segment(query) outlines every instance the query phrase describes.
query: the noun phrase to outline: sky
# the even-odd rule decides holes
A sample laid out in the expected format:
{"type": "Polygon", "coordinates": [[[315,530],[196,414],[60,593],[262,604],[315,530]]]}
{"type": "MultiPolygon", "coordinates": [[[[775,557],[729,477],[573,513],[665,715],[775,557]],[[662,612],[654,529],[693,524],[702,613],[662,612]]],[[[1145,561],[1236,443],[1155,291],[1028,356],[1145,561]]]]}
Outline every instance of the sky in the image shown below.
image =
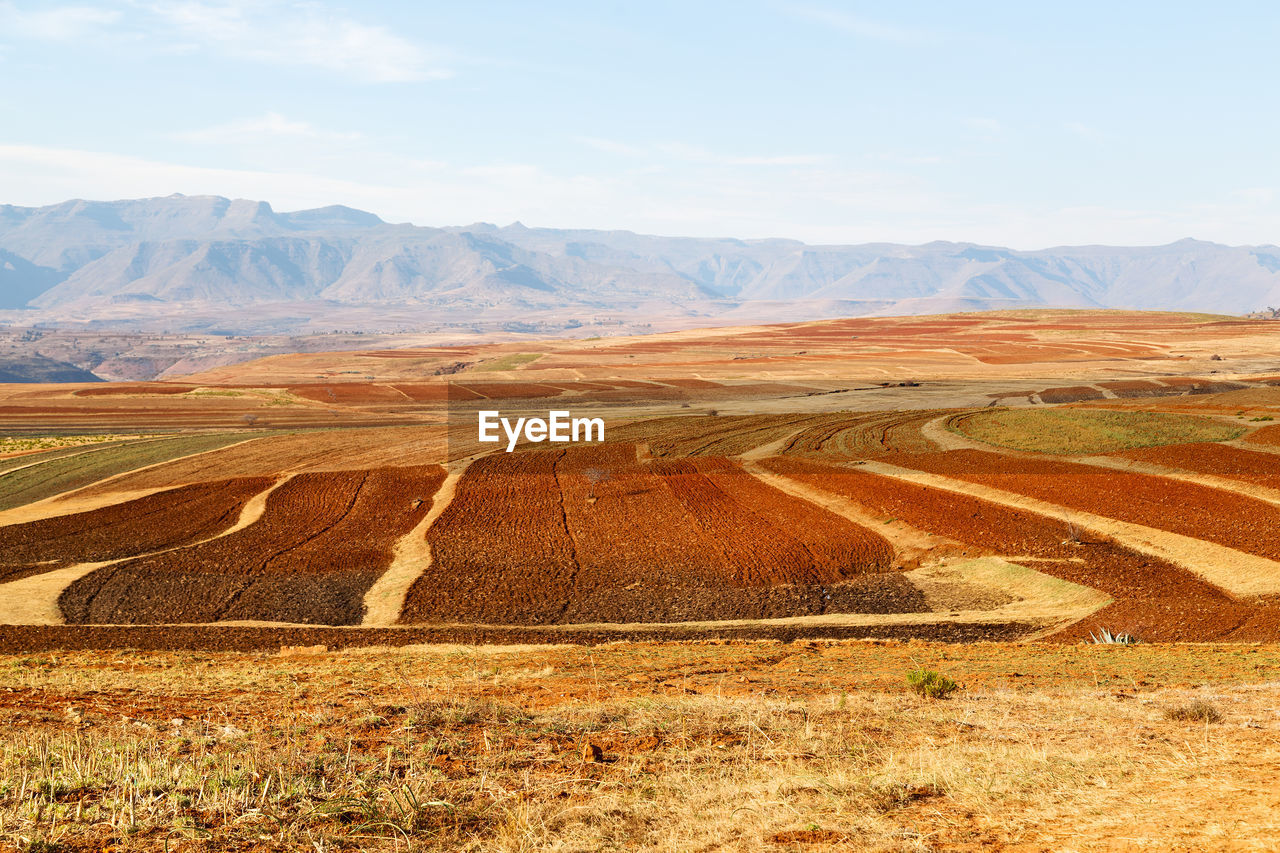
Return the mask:
{"type": "Polygon", "coordinates": [[[1071,244],[1154,245],[1189,237],[1231,244],[1280,244],[1280,49],[1280,4],[1268,2],[939,2],[857,3],[736,0],[732,2],[383,2],[158,0],[76,3],[0,1],[0,204],[45,205],[73,198],[135,198],[182,192],[268,200],[280,211],[342,203],[421,226],[520,221],[529,226],[622,229],[667,235],[794,238],[816,243],[966,241],[1028,249],[1071,244]]]}

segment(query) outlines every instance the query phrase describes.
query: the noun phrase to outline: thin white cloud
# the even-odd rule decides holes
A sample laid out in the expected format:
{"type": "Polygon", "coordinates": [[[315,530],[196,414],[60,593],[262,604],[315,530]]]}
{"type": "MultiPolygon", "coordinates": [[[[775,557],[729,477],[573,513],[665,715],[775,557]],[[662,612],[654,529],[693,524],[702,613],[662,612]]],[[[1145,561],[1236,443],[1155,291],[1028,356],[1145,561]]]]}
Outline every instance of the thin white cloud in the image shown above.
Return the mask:
{"type": "Polygon", "coordinates": [[[577,137],[576,141],[585,146],[607,153],[635,158],[662,159],[714,166],[810,167],[822,165],[830,160],[828,156],[815,154],[749,155],[731,155],[714,152],[701,147],[679,142],[668,142],[649,145],[638,145],[595,137],[577,137]]]}
{"type": "Polygon", "coordinates": [[[307,122],[289,119],[278,113],[268,113],[262,116],[240,119],[206,128],[172,134],[172,138],[179,141],[201,144],[252,144],[271,139],[287,138],[326,141],[347,142],[362,139],[363,135],[357,132],[339,132],[320,129],[307,122]]]}
{"type": "Polygon", "coordinates": [[[182,0],[168,0],[151,4],[148,9],[185,39],[244,59],[283,65],[318,67],[371,82],[402,82],[443,79],[453,75],[422,47],[382,26],[362,23],[329,11],[315,3],[300,3],[182,0]]]}
{"type": "Polygon", "coordinates": [[[1079,121],[1064,121],[1062,124],[1063,129],[1085,141],[1096,143],[1106,140],[1106,134],[1097,128],[1079,121]]]}
{"type": "Polygon", "coordinates": [[[48,41],[68,41],[77,39],[113,25],[120,21],[122,14],[119,10],[81,5],[53,6],[46,5],[36,8],[20,8],[11,2],[0,3],[0,38],[21,38],[48,41]]]}
{"type": "Polygon", "coordinates": [[[881,22],[827,7],[811,5],[795,5],[787,7],[787,11],[796,16],[809,19],[860,38],[899,44],[917,43],[937,40],[935,34],[921,30],[902,27],[881,22]]]}

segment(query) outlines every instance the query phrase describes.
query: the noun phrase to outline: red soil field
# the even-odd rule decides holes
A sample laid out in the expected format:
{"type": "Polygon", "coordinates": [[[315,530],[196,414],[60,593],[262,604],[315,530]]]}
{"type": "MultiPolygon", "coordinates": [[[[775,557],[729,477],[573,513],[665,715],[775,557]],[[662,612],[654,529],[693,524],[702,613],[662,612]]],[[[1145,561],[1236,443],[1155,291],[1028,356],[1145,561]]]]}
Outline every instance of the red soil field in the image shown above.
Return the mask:
{"type": "Polygon", "coordinates": [[[923,608],[923,598],[897,574],[872,574],[888,570],[892,551],[878,535],[768,487],[726,462],[714,460],[646,465],[637,462],[633,445],[612,445],[494,455],[476,461],[461,481],[453,501],[429,533],[435,563],[409,592],[402,622],[465,621],[517,624],[660,621],[743,618],[828,612],[906,612],[923,608]],[[593,488],[588,472],[593,469],[605,474],[593,488]]]}
{"type": "Polygon", "coordinates": [[[0,581],[8,581],[78,563],[106,561],[190,544],[213,536],[235,524],[246,502],[274,482],[266,477],[236,479],[182,487],[92,511],[0,527],[0,581]]]}
{"type": "Polygon", "coordinates": [[[1136,449],[1114,453],[1116,457],[1132,459],[1254,484],[1280,490],[1280,455],[1258,452],[1219,443],[1205,442],[1136,449]]]}
{"type": "Polygon", "coordinates": [[[196,390],[196,385],[174,385],[158,383],[111,383],[82,389],[74,392],[74,396],[85,397],[140,395],[177,395],[196,390]]]}
{"type": "Polygon", "coordinates": [[[396,384],[392,387],[415,402],[437,402],[481,399],[480,395],[475,392],[451,382],[396,384]]]}
{"type": "Polygon", "coordinates": [[[502,382],[469,382],[459,387],[487,399],[524,399],[554,397],[561,396],[561,389],[548,384],[534,383],[502,382]]]}
{"type": "Polygon", "coordinates": [[[765,461],[768,469],[853,500],[877,514],[970,545],[974,555],[986,553],[1014,557],[1027,555],[1043,559],[1026,563],[1038,571],[1100,590],[1118,600],[1090,618],[1063,631],[1058,638],[1072,640],[1087,637],[1090,627],[1128,631],[1147,641],[1205,641],[1217,639],[1273,641],[1280,637],[1280,608],[1243,605],[1216,587],[1176,565],[1135,552],[1104,539],[1089,538],[1079,545],[1064,542],[1068,533],[1060,522],[1026,511],[847,468],[804,460],[778,457],[765,461]]]}
{"type": "Polygon", "coordinates": [[[322,403],[336,404],[383,403],[404,403],[408,401],[405,395],[389,386],[365,383],[332,383],[330,384],[298,385],[289,387],[289,391],[296,396],[322,403]]]}
{"type": "Polygon", "coordinates": [[[363,594],[390,565],[396,541],[411,530],[429,510],[431,498],[445,477],[439,465],[362,471],[300,474],[271,494],[262,520],[243,530],[203,544],[105,567],[70,585],[59,601],[68,622],[105,624],[174,623],[258,620],[340,625],[358,624],[363,616],[363,594]]]}
{"type": "Polygon", "coordinates": [[[1271,446],[1280,446],[1280,425],[1265,426],[1243,437],[1245,441],[1271,446]]]}
{"type": "Polygon", "coordinates": [[[986,485],[1111,518],[1166,530],[1272,559],[1280,559],[1280,544],[1273,535],[1280,526],[1280,507],[1237,494],[1162,477],[1093,467],[1064,461],[1025,458],[975,450],[955,450],[942,453],[893,456],[885,460],[891,463],[986,485]]]}

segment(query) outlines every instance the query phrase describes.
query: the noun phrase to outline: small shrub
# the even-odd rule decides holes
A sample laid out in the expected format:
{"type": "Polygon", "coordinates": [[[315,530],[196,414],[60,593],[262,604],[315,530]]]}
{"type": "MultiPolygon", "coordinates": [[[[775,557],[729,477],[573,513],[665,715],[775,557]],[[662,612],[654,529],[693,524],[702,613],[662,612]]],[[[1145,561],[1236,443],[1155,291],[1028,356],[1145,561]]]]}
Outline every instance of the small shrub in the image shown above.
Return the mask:
{"type": "Polygon", "coordinates": [[[944,699],[959,687],[953,679],[935,671],[922,668],[918,668],[908,672],[906,680],[909,688],[923,697],[935,699],[944,699]]]}
{"type": "Polygon", "coordinates": [[[1189,722],[1218,723],[1223,720],[1223,714],[1211,703],[1198,699],[1189,703],[1169,708],[1165,712],[1165,718],[1172,721],[1189,722]]]}

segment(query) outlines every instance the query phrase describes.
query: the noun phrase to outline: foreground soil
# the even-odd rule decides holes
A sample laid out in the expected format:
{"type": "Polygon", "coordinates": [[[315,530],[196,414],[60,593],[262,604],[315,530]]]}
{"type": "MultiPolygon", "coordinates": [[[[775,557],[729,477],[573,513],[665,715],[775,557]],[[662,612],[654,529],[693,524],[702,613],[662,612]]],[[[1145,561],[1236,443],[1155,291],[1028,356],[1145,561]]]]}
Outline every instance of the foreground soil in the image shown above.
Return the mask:
{"type": "Polygon", "coordinates": [[[0,656],[0,851],[573,850],[1017,850],[1267,850],[1280,830],[1280,680],[1280,645],[947,645],[881,642],[619,643],[597,648],[422,646],[396,650],[160,653],[120,652],[0,656]],[[919,665],[941,671],[961,683],[950,700],[924,700],[905,689],[904,674],[919,665]]]}

